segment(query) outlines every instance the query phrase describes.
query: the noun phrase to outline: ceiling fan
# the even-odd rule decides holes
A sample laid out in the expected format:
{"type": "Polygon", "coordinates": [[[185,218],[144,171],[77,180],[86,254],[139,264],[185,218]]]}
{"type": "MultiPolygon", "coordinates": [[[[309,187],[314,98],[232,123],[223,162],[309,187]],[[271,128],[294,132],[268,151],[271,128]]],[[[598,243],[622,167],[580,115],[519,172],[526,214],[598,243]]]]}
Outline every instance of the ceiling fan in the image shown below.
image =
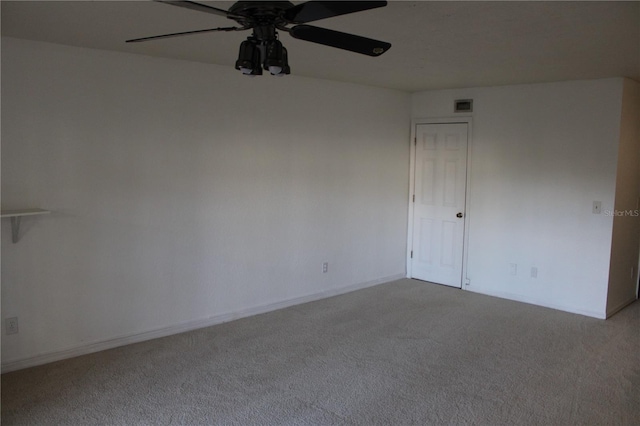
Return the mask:
{"type": "Polygon", "coordinates": [[[306,23],[328,18],[386,6],[388,1],[309,1],[295,5],[289,1],[238,1],[226,10],[191,1],[154,0],[162,3],[226,17],[237,22],[239,26],[213,28],[132,39],[125,42],[132,43],[207,32],[252,30],[252,35],[240,44],[239,56],[234,67],[246,75],[253,76],[262,74],[262,69],[268,70],[272,75],[282,76],[290,73],[287,52],[278,38],[278,30],[287,32],[294,38],[372,56],[379,56],[392,47],[389,43],[355,35],[308,25],[306,23]]]}

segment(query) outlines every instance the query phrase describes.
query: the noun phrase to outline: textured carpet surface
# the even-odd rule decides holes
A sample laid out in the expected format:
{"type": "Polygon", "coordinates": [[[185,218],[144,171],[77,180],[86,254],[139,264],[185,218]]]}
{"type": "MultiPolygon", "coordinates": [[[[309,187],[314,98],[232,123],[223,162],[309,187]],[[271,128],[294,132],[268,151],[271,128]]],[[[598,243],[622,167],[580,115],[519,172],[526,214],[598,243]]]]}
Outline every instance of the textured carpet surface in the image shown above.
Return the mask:
{"type": "Polygon", "coordinates": [[[2,375],[2,424],[11,424],[224,425],[335,425],[485,424],[490,425],[544,424],[640,425],[640,303],[634,303],[607,321],[599,320],[411,280],[400,280],[360,291],[199,330],[2,375]]]}

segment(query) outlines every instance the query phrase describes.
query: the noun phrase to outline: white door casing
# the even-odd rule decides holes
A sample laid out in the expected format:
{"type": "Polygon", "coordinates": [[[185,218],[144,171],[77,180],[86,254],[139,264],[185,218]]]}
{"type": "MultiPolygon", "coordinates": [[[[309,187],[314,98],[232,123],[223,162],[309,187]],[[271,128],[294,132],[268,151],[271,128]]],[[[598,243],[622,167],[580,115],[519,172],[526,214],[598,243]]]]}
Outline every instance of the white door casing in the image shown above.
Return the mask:
{"type": "Polygon", "coordinates": [[[467,168],[468,123],[435,123],[431,124],[415,124],[415,146],[413,216],[411,243],[410,276],[418,279],[461,288],[465,234],[465,215],[467,168]]]}

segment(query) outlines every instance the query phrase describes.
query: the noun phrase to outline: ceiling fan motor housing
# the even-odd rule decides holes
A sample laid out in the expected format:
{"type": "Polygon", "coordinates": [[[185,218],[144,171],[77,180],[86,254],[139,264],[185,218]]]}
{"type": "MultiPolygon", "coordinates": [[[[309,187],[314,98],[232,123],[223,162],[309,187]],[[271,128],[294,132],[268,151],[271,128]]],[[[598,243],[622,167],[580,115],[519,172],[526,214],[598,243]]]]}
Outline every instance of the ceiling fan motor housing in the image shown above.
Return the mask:
{"type": "Polygon", "coordinates": [[[294,6],[290,1],[238,1],[229,10],[230,15],[229,18],[234,20],[240,24],[245,26],[262,25],[269,25],[273,26],[280,25],[285,25],[287,22],[284,17],[284,11],[294,6]]]}

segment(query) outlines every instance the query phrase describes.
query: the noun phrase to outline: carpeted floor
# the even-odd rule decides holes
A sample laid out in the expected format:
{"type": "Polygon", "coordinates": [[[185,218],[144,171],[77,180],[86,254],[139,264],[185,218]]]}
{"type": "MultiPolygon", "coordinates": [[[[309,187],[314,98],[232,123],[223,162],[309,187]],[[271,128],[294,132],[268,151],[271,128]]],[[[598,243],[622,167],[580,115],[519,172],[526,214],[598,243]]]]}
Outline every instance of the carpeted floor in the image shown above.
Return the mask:
{"type": "Polygon", "coordinates": [[[411,280],[401,280],[348,294],[186,333],[2,375],[2,424],[11,424],[224,425],[408,425],[412,424],[549,425],[640,425],[640,303],[635,303],[607,321],[599,320],[411,280]]]}

